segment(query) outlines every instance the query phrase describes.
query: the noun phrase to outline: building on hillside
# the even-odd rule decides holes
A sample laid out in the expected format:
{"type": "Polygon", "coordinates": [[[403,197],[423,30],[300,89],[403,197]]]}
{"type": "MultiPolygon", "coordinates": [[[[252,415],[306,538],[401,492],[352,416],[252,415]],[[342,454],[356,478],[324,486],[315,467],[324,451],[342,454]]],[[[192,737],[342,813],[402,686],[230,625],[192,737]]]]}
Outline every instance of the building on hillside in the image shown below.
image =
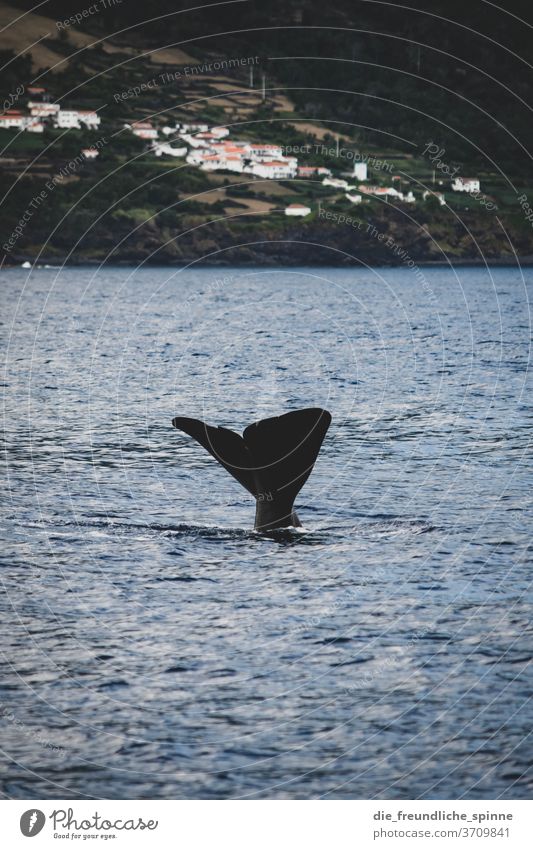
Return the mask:
{"type": "Polygon", "coordinates": [[[198,166],[205,171],[210,171],[225,170],[225,159],[215,154],[204,151],[201,151],[202,156],[195,156],[193,152],[189,153],[186,158],[187,163],[198,166]]]}
{"type": "Polygon", "coordinates": [[[469,178],[456,176],[453,181],[451,186],[453,191],[460,192],[475,193],[480,191],[480,180],[473,178],[469,178]]]}
{"type": "Polygon", "coordinates": [[[211,149],[203,150],[194,149],[190,151],[186,158],[187,163],[199,166],[203,171],[211,171],[226,170],[238,173],[243,173],[245,166],[245,159],[242,154],[224,150],[222,147],[216,150],[211,149]]]}
{"type": "Polygon", "coordinates": [[[366,181],[368,178],[368,170],[366,162],[354,162],[353,175],[357,180],[362,181],[366,181]]]}
{"type": "Polygon", "coordinates": [[[231,154],[220,154],[206,153],[200,166],[204,170],[216,171],[217,170],[226,170],[241,173],[245,170],[245,163],[243,157],[231,154]]]}
{"type": "Polygon", "coordinates": [[[64,110],[60,109],[55,117],[55,125],[57,128],[66,129],[71,128],[80,129],[80,124],[77,110],[64,110]]]}
{"type": "Polygon", "coordinates": [[[46,118],[57,116],[60,111],[60,105],[52,103],[44,102],[28,101],[28,108],[32,117],[46,118]]]}
{"type": "Polygon", "coordinates": [[[99,151],[93,147],[85,148],[81,150],[82,155],[88,160],[92,160],[96,159],[99,155],[99,151]]]}
{"type": "Polygon", "coordinates": [[[266,161],[253,161],[247,166],[245,170],[259,177],[270,179],[290,179],[296,176],[297,172],[297,159],[292,157],[278,160],[266,161]]]}
{"type": "Polygon", "coordinates": [[[392,187],[387,187],[368,185],[359,185],[359,191],[365,194],[388,200],[388,198],[395,198],[403,202],[410,203],[416,203],[416,198],[411,190],[405,195],[398,190],[392,187]]]}
{"type": "Polygon", "coordinates": [[[157,129],[149,122],[138,121],[131,124],[131,126],[126,124],[125,127],[129,127],[134,135],[142,139],[157,139],[158,135],[157,129]]]}
{"type": "Polygon", "coordinates": [[[9,109],[4,114],[0,115],[0,128],[5,129],[23,129],[25,124],[26,118],[20,110],[9,109]]]}
{"type": "Polygon", "coordinates": [[[203,142],[211,143],[219,139],[213,132],[207,131],[195,134],[195,139],[200,140],[203,142]]]}
{"type": "Polygon", "coordinates": [[[299,217],[304,217],[310,214],[312,210],[308,206],[298,203],[294,203],[285,208],[284,214],[288,216],[299,217]]]}
{"type": "Polygon", "coordinates": [[[225,169],[238,173],[242,173],[246,170],[245,167],[245,161],[242,155],[236,154],[227,154],[224,159],[225,166],[224,164],[225,169]]]}
{"type": "Polygon", "coordinates": [[[252,157],[257,160],[273,161],[278,160],[282,161],[284,158],[283,149],[281,145],[266,144],[249,144],[249,150],[252,157]]]}
{"type": "Polygon", "coordinates": [[[351,203],[356,204],[360,204],[362,201],[362,195],[360,194],[356,194],[346,193],[345,196],[351,203]]]}
{"type": "Polygon", "coordinates": [[[213,144],[213,149],[219,150],[223,150],[229,154],[246,156],[250,157],[252,155],[251,151],[251,147],[248,142],[227,140],[225,141],[218,141],[213,144]]]}
{"type": "Polygon", "coordinates": [[[323,186],[330,186],[336,188],[344,189],[348,189],[349,185],[347,181],[342,179],[330,177],[325,177],[322,181],[323,186]]]}
{"type": "Polygon", "coordinates": [[[389,195],[394,196],[398,196],[400,193],[395,189],[391,187],[385,187],[373,185],[359,185],[358,190],[364,194],[380,197],[385,197],[389,195]]]}
{"type": "MultiPolygon", "coordinates": [[[[59,109],[55,116],[55,127],[62,129],[81,129],[82,125],[89,129],[94,129],[98,127],[100,123],[100,118],[95,110],[59,109]]],[[[45,107],[47,104],[43,104],[45,107]]]]}
{"type": "Polygon", "coordinates": [[[22,131],[26,131],[38,133],[44,132],[44,125],[39,119],[26,114],[18,110],[10,109],[0,116],[0,128],[7,129],[17,129],[22,131]]]}
{"type": "Polygon", "coordinates": [[[230,131],[227,127],[212,127],[211,130],[212,135],[216,137],[217,138],[224,138],[228,136],[230,131]]]}
{"type": "Polygon", "coordinates": [[[89,129],[94,129],[98,128],[101,122],[100,117],[95,110],[78,110],[78,114],[80,122],[85,125],[89,129]]]}
{"type": "Polygon", "coordinates": [[[179,128],[179,132],[188,134],[191,133],[205,132],[209,131],[209,126],[206,124],[193,124],[185,123],[177,124],[176,122],[176,127],[179,128]]]}

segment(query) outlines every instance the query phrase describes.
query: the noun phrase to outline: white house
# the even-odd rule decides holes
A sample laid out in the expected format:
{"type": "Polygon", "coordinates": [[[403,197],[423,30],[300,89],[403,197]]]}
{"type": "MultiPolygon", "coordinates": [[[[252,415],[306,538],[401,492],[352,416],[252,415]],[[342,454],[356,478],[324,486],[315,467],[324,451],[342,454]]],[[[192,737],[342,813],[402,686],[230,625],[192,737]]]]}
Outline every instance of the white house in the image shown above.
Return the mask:
{"type": "Polygon", "coordinates": [[[369,185],[359,185],[359,191],[364,194],[387,199],[389,198],[395,198],[406,203],[416,203],[416,198],[412,191],[410,191],[405,195],[400,191],[392,187],[385,187],[369,185]]]}
{"type": "Polygon", "coordinates": [[[100,125],[101,121],[100,117],[95,110],[78,110],[78,114],[80,122],[85,125],[89,129],[96,129],[100,125]]]}
{"type": "MultiPolygon", "coordinates": [[[[140,138],[145,139],[156,139],[158,136],[158,132],[156,128],[149,122],[139,122],[134,122],[131,126],[131,130],[133,134],[140,138]]],[[[130,125],[124,125],[127,127],[130,125]]]]}
{"type": "Polygon", "coordinates": [[[265,144],[249,144],[249,150],[252,157],[257,160],[265,160],[269,161],[280,160],[284,160],[283,149],[281,145],[265,144]]]}
{"type": "Polygon", "coordinates": [[[209,131],[205,131],[207,132],[203,132],[195,134],[195,138],[198,140],[202,140],[203,142],[212,143],[218,140],[218,137],[213,133],[209,131]]]}
{"type": "Polygon", "coordinates": [[[74,128],[79,129],[80,127],[79,115],[77,110],[66,110],[60,109],[55,116],[55,126],[58,128],[74,128]]]}
{"type": "Polygon", "coordinates": [[[245,161],[242,155],[231,153],[227,153],[221,150],[216,152],[203,150],[201,151],[196,150],[189,153],[185,160],[191,164],[199,165],[202,170],[207,171],[227,170],[239,173],[244,172],[245,161]]]}
{"type": "Polygon", "coordinates": [[[480,183],[479,179],[462,177],[457,176],[452,183],[452,190],[459,192],[475,193],[480,191],[480,183]]]}
{"type": "Polygon", "coordinates": [[[311,208],[302,204],[294,203],[285,208],[284,214],[288,216],[299,217],[305,217],[311,213],[311,208]]]}
{"type": "Polygon", "coordinates": [[[220,169],[232,171],[238,173],[242,173],[245,169],[245,163],[244,159],[241,155],[229,153],[220,157],[220,169]]]}
{"type": "MultiPolygon", "coordinates": [[[[82,124],[89,129],[96,129],[100,124],[101,120],[96,111],[92,110],[64,109],[59,109],[55,114],[55,127],[65,129],[71,128],[80,129],[82,124]]],[[[42,105],[47,107],[47,104],[42,105]]]]}
{"type": "Polygon", "coordinates": [[[10,109],[0,116],[0,128],[7,129],[14,129],[25,130],[29,132],[40,133],[44,132],[44,125],[41,120],[37,117],[25,114],[18,110],[14,110],[10,109]]]}
{"type": "Polygon", "coordinates": [[[245,162],[243,156],[238,154],[227,154],[224,159],[224,166],[225,170],[233,171],[238,173],[242,173],[245,169],[245,162]]]}
{"type": "Polygon", "coordinates": [[[0,115],[0,128],[5,129],[23,129],[26,118],[19,110],[7,110],[4,114],[0,115]]]}
{"type": "Polygon", "coordinates": [[[358,204],[362,202],[362,195],[360,194],[354,194],[346,193],[345,197],[346,197],[351,203],[358,204]]]}
{"type": "Polygon", "coordinates": [[[325,177],[322,181],[322,185],[329,186],[336,188],[348,189],[348,183],[346,180],[335,178],[329,177],[325,177]]]}
{"type": "Polygon", "coordinates": [[[401,193],[397,190],[392,187],[386,187],[371,185],[359,185],[359,190],[364,194],[370,195],[378,197],[401,197],[401,193]]]}
{"type": "Polygon", "coordinates": [[[268,179],[289,179],[297,175],[297,158],[290,158],[268,161],[253,161],[244,169],[257,176],[268,179]]]}
{"type": "Polygon", "coordinates": [[[179,125],[180,133],[191,133],[206,132],[209,130],[209,126],[206,124],[191,124],[183,123],[179,125]]]}
{"type": "Polygon", "coordinates": [[[227,137],[229,134],[229,129],[226,127],[212,127],[211,130],[212,135],[219,139],[227,137]]]}
{"type": "Polygon", "coordinates": [[[99,155],[99,150],[93,147],[85,148],[81,150],[82,155],[88,160],[92,160],[96,159],[99,155]]]}
{"type": "Polygon", "coordinates": [[[215,154],[204,152],[206,154],[201,157],[196,157],[192,151],[186,158],[186,161],[190,164],[199,165],[202,170],[207,171],[225,170],[225,159],[215,154]]]}
{"type": "Polygon", "coordinates": [[[60,110],[60,105],[52,103],[36,101],[28,101],[28,107],[31,116],[43,118],[57,116],[60,110]]]}
{"type": "Polygon", "coordinates": [[[357,180],[362,181],[366,181],[368,178],[368,171],[366,162],[354,162],[353,175],[357,180]]]}

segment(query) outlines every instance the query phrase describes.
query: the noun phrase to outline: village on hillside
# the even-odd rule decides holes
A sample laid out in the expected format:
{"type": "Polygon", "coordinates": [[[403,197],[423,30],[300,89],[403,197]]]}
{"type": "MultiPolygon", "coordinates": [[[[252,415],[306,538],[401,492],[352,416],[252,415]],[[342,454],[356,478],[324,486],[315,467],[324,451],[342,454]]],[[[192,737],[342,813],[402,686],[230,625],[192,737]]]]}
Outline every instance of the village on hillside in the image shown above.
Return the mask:
{"type": "MultiPolygon", "coordinates": [[[[277,180],[311,179],[320,180],[323,185],[342,190],[346,199],[355,204],[363,203],[365,196],[387,200],[392,199],[410,204],[416,203],[417,199],[412,189],[404,193],[394,186],[373,185],[368,182],[368,167],[365,161],[354,161],[352,175],[353,181],[334,176],[330,167],[301,165],[295,155],[287,155],[283,145],[231,139],[229,128],[222,126],[210,126],[206,123],[176,123],[173,127],[166,125],[160,130],[166,141],[159,140],[159,129],[150,121],[138,121],[124,126],[138,137],[151,142],[151,150],[158,156],[184,157],[187,163],[198,167],[204,171],[221,171],[252,175],[259,178],[277,180]],[[174,146],[170,137],[178,142],[174,146]]],[[[457,192],[476,193],[480,191],[480,181],[475,178],[464,178],[457,176],[451,184],[451,190],[457,192]]],[[[424,190],[420,196],[423,201],[435,196],[440,206],[446,204],[444,192],[424,190]]],[[[290,215],[308,215],[312,209],[299,204],[292,204],[284,211],[290,215]]],[[[392,182],[400,180],[400,176],[394,176],[392,182]]]]}
{"type": "Polygon", "coordinates": [[[26,111],[9,107],[0,117],[0,129],[14,129],[34,133],[43,133],[47,125],[59,129],[97,129],[102,121],[95,110],[74,108],[63,109],[59,104],[50,101],[45,88],[29,86],[26,91],[29,96],[26,111]]]}
{"type": "MultiPolygon", "coordinates": [[[[402,178],[392,174],[389,186],[369,178],[367,159],[362,153],[353,158],[353,168],[347,172],[345,162],[335,161],[331,168],[323,165],[311,165],[301,160],[283,145],[243,139],[233,138],[228,126],[213,126],[201,120],[193,123],[179,122],[158,126],[151,120],[145,118],[122,124],[120,130],[147,142],[146,152],[158,157],[182,158],[186,164],[206,172],[225,172],[246,175],[262,180],[288,181],[301,180],[313,180],[342,194],[351,204],[361,204],[373,198],[409,204],[423,202],[432,197],[442,206],[447,203],[444,191],[426,189],[416,194],[411,188],[404,192],[398,186],[402,178]]],[[[0,128],[41,134],[48,128],[63,130],[97,130],[102,122],[96,110],[70,106],[66,108],[52,101],[45,87],[31,86],[26,89],[27,100],[26,108],[8,108],[0,117],[0,128]]],[[[480,179],[455,176],[449,187],[452,192],[480,194],[480,179]]],[[[284,208],[285,215],[303,217],[313,212],[309,204],[291,203],[284,208]]],[[[89,144],[80,151],[86,159],[95,159],[99,154],[98,146],[89,144]]]]}

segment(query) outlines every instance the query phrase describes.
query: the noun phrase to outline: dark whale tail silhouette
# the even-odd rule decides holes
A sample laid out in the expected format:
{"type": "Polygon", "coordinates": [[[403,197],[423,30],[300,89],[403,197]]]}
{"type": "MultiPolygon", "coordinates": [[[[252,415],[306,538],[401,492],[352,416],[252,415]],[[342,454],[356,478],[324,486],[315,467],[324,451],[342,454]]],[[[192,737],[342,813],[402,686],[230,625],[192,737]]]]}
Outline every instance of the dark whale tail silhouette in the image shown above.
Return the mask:
{"type": "Polygon", "coordinates": [[[296,496],[307,480],[312,470],[331,420],[330,412],[319,408],[307,408],[257,422],[247,427],[242,436],[226,428],[210,426],[197,419],[177,417],[172,420],[173,426],[193,437],[235,478],[256,498],[255,528],[260,531],[301,525],[293,508],[296,496]]]}

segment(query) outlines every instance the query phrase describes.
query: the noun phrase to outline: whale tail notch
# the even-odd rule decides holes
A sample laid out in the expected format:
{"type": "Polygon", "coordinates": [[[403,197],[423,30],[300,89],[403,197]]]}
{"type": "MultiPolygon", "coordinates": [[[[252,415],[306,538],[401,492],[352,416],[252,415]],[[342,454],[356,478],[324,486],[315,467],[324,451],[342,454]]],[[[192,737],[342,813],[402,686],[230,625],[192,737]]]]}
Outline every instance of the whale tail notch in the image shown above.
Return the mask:
{"type": "Polygon", "coordinates": [[[181,417],[173,418],[173,426],[193,437],[237,480],[256,498],[256,513],[255,528],[259,530],[269,530],[300,524],[293,507],[296,496],[310,475],[331,420],[330,412],[320,408],[308,408],[259,421],[247,427],[242,436],[226,428],[210,426],[199,420],[181,417]]]}

